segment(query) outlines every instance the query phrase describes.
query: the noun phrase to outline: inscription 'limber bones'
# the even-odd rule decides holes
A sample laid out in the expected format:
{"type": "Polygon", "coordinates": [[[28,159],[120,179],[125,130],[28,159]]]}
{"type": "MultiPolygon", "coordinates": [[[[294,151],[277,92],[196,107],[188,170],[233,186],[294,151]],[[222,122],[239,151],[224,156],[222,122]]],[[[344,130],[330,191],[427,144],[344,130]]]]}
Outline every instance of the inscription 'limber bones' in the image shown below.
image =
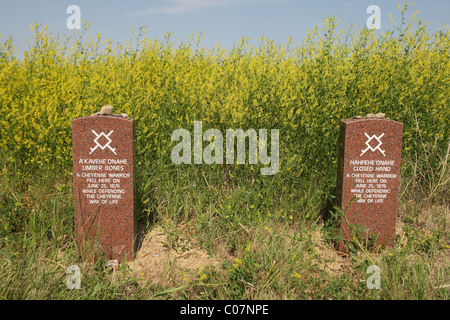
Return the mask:
{"type": "Polygon", "coordinates": [[[126,165],[128,164],[127,159],[80,159],[78,164],[82,164],[82,170],[103,171],[101,170],[114,171],[124,171],[126,165]]]}
{"type": "MultiPolygon", "coordinates": [[[[94,172],[83,172],[80,177],[87,178],[84,180],[85,184],[81,191],[89,201],[90,204],[94,204],[99,203],[99,200],[104,200],[101,204],[118,204],[121,199],[123,194],[125,194],[125,189],[121,188],[121,178],[130,178],[130,173],[102,173],[97,171],[124,171],[124,166],[128,164],[128,159],[116,159],[82,158],[77,162],[82,165],[81,167],[81,171],[96,171],[94,172]]],[[[79,172],[77,175],[80,176],[79,172]]]]}

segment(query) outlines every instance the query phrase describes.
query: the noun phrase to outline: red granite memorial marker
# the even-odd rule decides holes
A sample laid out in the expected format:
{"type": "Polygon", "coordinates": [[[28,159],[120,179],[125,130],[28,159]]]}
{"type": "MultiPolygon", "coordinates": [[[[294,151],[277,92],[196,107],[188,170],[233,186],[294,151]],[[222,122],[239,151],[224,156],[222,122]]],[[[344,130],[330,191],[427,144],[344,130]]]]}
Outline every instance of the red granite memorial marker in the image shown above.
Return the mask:
{"type": "Polygon", "coordinates": [[[105,115],[98,113],[91,116],[77,118],[72,121],[73,153],[74,206],[76,239],[81,250],[88,250],[87,248],[98,245],[99,249],[105,252],[107,259],[122,261],[126,258],[129,262],[133,260],[136,250],[136,224],[134,194],[134,177],[133,173],[134,149],[133,139],[134,135],[133,120],[123,116],[113,115],[105,115]]]}
{"type": "Polygon", "coordinates": [[[340,124],[338,170],[337,191],[337,204],[344,213],[340,223],[341,241],[337,241],[335,246],[338,251],[348,251],[347,242],[354,236],[366,243],[372,241],[373,247],[386,246],[392,246],[394,242],[395,229],[398,207],[398,199],[403,124],[395,121],[384,118],[384,114],[374,115],[369,114],[367,118],[358,117],[342,120],[340,124]]]}

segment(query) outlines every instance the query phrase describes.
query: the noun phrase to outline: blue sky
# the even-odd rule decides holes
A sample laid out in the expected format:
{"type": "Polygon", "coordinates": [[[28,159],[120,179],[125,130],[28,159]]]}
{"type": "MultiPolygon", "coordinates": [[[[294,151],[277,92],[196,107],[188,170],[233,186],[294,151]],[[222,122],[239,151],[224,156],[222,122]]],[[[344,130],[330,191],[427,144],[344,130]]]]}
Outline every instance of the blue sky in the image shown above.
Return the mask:
{"type": "MultiPolygon", "coordinates": [[[[76,5],[80,6],[82,21],[90,21],[89,34],[95,35],[98,33],[115,41],[124,42],[132,36],[130,27],[137,29],[138,23],[147,26],[147,37],[163,39],[165,32],[172,32],[175,39],[187,41],[189,34],[202,31],[206,36],[202,43],[206,47],[213,47],[217,42],[228,50],[244,36],[250,37],[251,43],[257,45],[261,36],[273,39],[278,43],[284,43],[289,36],[300,42],[305,38],[308,28],[313,28],[315,24],[320,24],[325,17],[335,15],[342,20],[341,26],[352,24],[363,27],[370,15],[366,11],[369,5],[379,5],[381,12],[381,28],[378,32],[393,28],[389,16],[391,12],[396,21],[400,21],[396,0],[242,0],[156,0],[152,1],[134,0],[125,1],[109,0],[77,0],[27,0],[7,1],[3,0],[0,4],[0,33],[2,42],[9,36],[13,37],[15,45],[20,48],[16,55],[22,57],[21,51],[29,46],[25,38],[32,39],[30,25],[36,22],[48,25],[48,31],[54,34],[66,34],[69,38],[74,33],[66,27],[66,21],[70,15],[66,11],[68,6],[76,5]]],[[[436,30],[439,23],[450,25],[450,0],[417,0],[409,12],[409,16],[419,9],[418,17],[423,21],[430,21],[431,30],[436,30]]]]}

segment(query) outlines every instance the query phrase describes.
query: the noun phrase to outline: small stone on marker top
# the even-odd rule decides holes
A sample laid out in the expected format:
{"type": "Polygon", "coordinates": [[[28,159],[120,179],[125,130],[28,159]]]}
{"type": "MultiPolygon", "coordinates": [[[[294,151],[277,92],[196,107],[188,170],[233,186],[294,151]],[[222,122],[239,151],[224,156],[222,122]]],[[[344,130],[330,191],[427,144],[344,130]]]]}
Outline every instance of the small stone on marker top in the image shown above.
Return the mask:
{"type": "Polygon", "coordinates": [[[113,110],[113,107],[110,105],[106,105],[102,107],[101,106],[100,113],[100,114],[105,115],[111,115],[113,110]]]}

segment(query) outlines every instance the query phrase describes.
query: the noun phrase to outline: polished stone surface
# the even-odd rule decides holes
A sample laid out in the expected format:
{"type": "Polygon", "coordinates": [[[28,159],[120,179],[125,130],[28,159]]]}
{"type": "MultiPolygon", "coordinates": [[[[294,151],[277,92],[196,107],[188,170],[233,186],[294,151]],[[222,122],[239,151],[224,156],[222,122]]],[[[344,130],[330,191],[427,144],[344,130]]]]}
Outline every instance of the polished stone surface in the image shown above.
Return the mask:
{"type": "Polygon", "coordinates": [[[345,240],[336,242],[336,249],[340,251],[346,251],[346,242],[352,238],[353,234],[359,225],[369,231],[376,238],[375,247],[384,246],[392,246],[394,242],[396,220],[398,209],[398,199],[401,159],[401,151],[403,124],[392,120],[372,117],[364,118],[343,119],[340,124],[337,193],[337,205],[344,213],[340,225],[340,232],[345,240]],[[349,227],[354,225],[356,229],[349,227]]]}
{"type": "Polygon", "coordinates": [[[129,261],[133,260],[136,250],[136,225],[134,187],[134,136],[133,119],[110,115],[97,115],[79,118],[72,120],[73,151],[73,167],[75,230],[77,242],[81,250],[86,250],[90,246],[96,246],[105,253],[107,259],[117,259],[121,262],[125,258],[129,261]]]}

